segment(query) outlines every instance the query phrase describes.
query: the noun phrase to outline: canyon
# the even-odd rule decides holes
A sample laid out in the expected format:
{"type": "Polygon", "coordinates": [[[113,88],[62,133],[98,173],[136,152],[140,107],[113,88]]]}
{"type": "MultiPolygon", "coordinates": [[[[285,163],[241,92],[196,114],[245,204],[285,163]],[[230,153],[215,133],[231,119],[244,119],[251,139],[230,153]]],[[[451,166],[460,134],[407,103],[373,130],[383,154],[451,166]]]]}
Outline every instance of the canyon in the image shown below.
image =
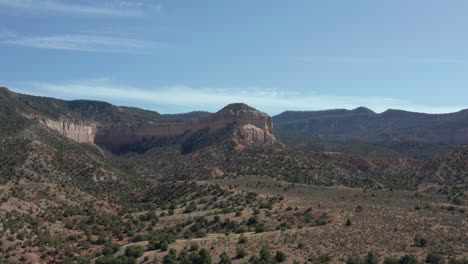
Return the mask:
{"type": "Polygon", "coordinates": [[[41,116],[33,116],[29,118],[36,120],[66,137],[79,143],[85,143],[102,146],[114,152],[121,152],[125,147],[158,142],[171,142],[183,140],[189,138],[193,134],[201,130],[207,130],[209,134],[214,134],[230,125],[233,125],[233,140],[235,143],[235,148],[240,149],[253,144],[272,144],[277,140],[273,134],[273,122],[271,117],[265,113],[256,110],[242,104],[233,104],[226,107],[219,112],[198,118],[186,120],[182,122],[168,121],[153,123],[140,124],[133,126],[126,126],[106,125],[84,121],[80,122],[72,121],[65,118],[61,118],[56,120],[41,116]]]}

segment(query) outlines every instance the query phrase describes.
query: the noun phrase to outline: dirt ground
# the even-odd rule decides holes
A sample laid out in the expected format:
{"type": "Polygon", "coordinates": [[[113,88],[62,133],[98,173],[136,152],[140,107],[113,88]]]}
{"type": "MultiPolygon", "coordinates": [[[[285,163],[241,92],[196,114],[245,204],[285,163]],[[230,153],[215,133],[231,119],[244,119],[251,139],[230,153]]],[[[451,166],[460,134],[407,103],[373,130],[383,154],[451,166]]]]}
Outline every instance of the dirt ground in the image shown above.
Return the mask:
{"type": "MultiPolygon", "coordinates": [[[[254,254],[257,254],[263,245],[268,245],[273,255],[277,249],[286,252],[288,264],[295,260],[301,262],[318,262],[319,256],[329,255],[334,263],[341,263],[351,256],[364,256],[371,251],[377,254],[381,261],[386,256],[399,256],[412,253],[422,261],[428,252],[436,252],[442,254],[446,259],[468,257],[468,240],[467,205],[454,206],[447,200],[447,195],[409,191],[373,190],[356,189],[341,187],[321,187],[280,182],[270,178],[255,177],[255,179],[246,176],[234,179],[213,180],[208,182],[241,191],[254,191],[264,196],[282,195],[285,199],[271,210],[273,214],[278,208],[293,207],[292,211],[299,211],[303,208],[310,208],[314,211],[326,212],[332,222],[322,226],[300,226],[285,230],[278,230],[256,234],[251,232],[243,235],[247,237],[248,243],[238,244],[239,234],[213,234],[203,238],[188,240],[179,240],[170,247],[180,250],[187,247],[191,242],[196,241],[202,247],[210,249],[215,262],[224,250],[230,257],[236,256],[236,247],[242,247],[249,253],[245,259],[234,260],[234,263],[243,263],[254,254]],[[419,247],[415,245],[414,238],[417,234],[428,240],[427,246],[419,247]],[[351,225],[345,226],[349,218],[351,225]]],[[[161,260],[166,253],[156,251],[144,253],[151,259],[161,260]]]]}

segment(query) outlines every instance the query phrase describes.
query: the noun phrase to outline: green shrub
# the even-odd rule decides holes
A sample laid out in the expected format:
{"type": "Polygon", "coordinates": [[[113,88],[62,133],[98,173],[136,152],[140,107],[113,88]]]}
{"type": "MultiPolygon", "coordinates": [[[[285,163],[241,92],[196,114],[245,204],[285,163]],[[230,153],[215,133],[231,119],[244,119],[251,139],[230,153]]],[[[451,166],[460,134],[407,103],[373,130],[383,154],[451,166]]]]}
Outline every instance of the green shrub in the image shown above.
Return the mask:
{"type": "Polygon", "coordinates": [[[426,263],[431,264],[442,264],[444,263],[444,259],[443,256],[434,252],[430,252],[427,256],[426,259],[426,263]]]}
{"type": "Polygon", "coordinates": [[[399,260],[397,258],[393,257],[385,257],[384,260],[383,264],[398,264],[399,262],[399,260]]]}
{"type": "Polygon", "coordinates": [[[130,246],[125,249],[125,255],[129,257],[138,258],[142,256],[145,251],[141,246],[130,246]]]}
{"type": "Polygon", "coordinates": [[[361,258],[357,257],[348,257],[347,261],[346,259],[346,264],[363,264],[363,262],[361,258]]]}
{"type": "Polygon", "coordinates": [[[418,234],[414,237],[415,246],[420,247],[426,247],[428,242],[425,238],[418,234]]]}
{"type": "Polygon", "coordinates": [[[196,204],[194,204],[196,203],[192,201],[189,205],[185,208],[184,213],[190,213],[196,210],[197,208],[196,204]]]}
{"type": "Polygon", "coordinates": [[[168,250],[169,246],[169,244],[165,241],[164,241],[160,243],[160,250],[163,252],[168,250]]]}
{"type": "Polygon", "coordinates": [[[211,256],[209,251],[205,249],[201,249],[198,254],[199,255],[194,256],[194,258],[192,261],[193,264],[211,264],[211,256]]]}
{"type": "Polygon", "coordinates": [[[231,260],[227,254],[228,253],[224,252],[220,255],[220,259],[219,264],[231,264],[231,260]]]}
{"type": "Polygon", "coordinates": [[[260,251],[260,260],[264,262],[268,263],[272,261],[272,257],[270,251],[270,250],[267,246],[263,246],[260,251]]]}
{"type": "Polygon", "coordinates": [[[365,264],[378,264],[379,262],[379,261],[377,257],[374,252],[369,252],[366,257],[365,260],[365,264]]]}
{"type": "Polygon", "coordinates": [[[255,228],[255,232],[257,233],[261,233],[267,231],[267,229],[265,225],[261,224],[257,225],[255,228]]]}
{"type": "Polygon", "coordinates": [[[190,245],[189,251],[198,251],[199,247],[198,243],[196,242],[192,242],[190,245]]]}
{"type": "Polygon", "coordinates": [[[348,218],[345,224],[345,226],[351,226],[352,224],[351,220],[349,219],[348,218]]]}
{"type": "Polygon", "coordinates": [[[418,264],[418,261],[415,256],[411,255],[405,255],[401,257],[399,261],[399,264],[418,264]]]}
{"type": "Polygon", "coordinates": [[[242,234],[239,238],[238,242],[239,244],[243,244],[247,243],[247,237],[246,237],[243,235],[242,234]]]}
{"type": "Polygon", "coordinates": [[[331,262],[332,258],[327,254],[321,254],[318,259],[318,262],[321,263],[327,263],[331,262]]]}
{"type": "Polygon", "coordinates": [[[174,249],[170,249],[168,254],[163,258],[163,264],[177,264],[177,251],[174,249]]]}
{"type": "Polygon", "coordinates": [[[281,251],[277,251],[275,256],[275,260],[280,263],[285,261],[286,259],[286,255],[285,253],[281,251]]]}
{"type": "Polygon", "coordinates": [[[242,248],[237,248],[236,252],[237,254],[236,253],[236,258],[244,258],[247,254],[247,252],[242,248]]]}

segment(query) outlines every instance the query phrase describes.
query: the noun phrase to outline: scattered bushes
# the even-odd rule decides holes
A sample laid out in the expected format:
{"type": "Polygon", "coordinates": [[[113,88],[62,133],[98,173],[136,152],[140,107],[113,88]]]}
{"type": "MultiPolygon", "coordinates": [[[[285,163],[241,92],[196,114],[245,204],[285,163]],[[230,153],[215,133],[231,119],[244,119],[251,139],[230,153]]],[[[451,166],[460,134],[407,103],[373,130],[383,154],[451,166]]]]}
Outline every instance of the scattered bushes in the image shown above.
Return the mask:
{"type": "Polygon", "coordinates": [[[228,253],[224,252],[220,255],[220,259],[219,264],[231,264],[231,260],[227,254],[228,253]]]}

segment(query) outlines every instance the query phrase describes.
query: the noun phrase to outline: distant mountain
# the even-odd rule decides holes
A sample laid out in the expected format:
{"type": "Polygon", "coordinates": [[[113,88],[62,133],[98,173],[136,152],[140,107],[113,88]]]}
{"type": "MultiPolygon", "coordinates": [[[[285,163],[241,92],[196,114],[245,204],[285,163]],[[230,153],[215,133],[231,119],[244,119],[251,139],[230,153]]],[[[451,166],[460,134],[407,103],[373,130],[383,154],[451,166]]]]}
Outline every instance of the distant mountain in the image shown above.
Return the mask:
{"type": "Polygon", "coordinates": [[[468,144],[468,109],[454,113],[446,114],[429,114],[410,112],[399,110],[388,110],[380,114],[363,107],[352,110],[345,110],[341,109],[322,111],[287,111],[273,117],[276,131],[280,133],[302,133],[328,141],[340,141],[344,142],[351,141],[374,142],[399,142],[410,141],[433,144],[444,144],[457,145],[468,144]]]}
{"type": "Polygon", "coordinates": [[[303,151],[314,152],[342,152],[370,157],[393,158],[409,158],[426,159],[446,154],[456,146],[468,144],[468,110],[463,110],[456,113],[446,114],[429,114],[409,112],[400,110],[387,110],[379,115],[366,107],[360,107],[353,110],[340,109],[320,111],[287,111],[273,117],[275,124],[275,132],[278,138],[292,148],[303,151]]]}
{"type": "Polygon", "coordinates": [[[164,117],[174,120],[185,120],[196,119],[202,117],[207,116],[211,114],[210,112],[202,111],[193,111],[193,112],[177,114],[163,114],[164,117]]]}

